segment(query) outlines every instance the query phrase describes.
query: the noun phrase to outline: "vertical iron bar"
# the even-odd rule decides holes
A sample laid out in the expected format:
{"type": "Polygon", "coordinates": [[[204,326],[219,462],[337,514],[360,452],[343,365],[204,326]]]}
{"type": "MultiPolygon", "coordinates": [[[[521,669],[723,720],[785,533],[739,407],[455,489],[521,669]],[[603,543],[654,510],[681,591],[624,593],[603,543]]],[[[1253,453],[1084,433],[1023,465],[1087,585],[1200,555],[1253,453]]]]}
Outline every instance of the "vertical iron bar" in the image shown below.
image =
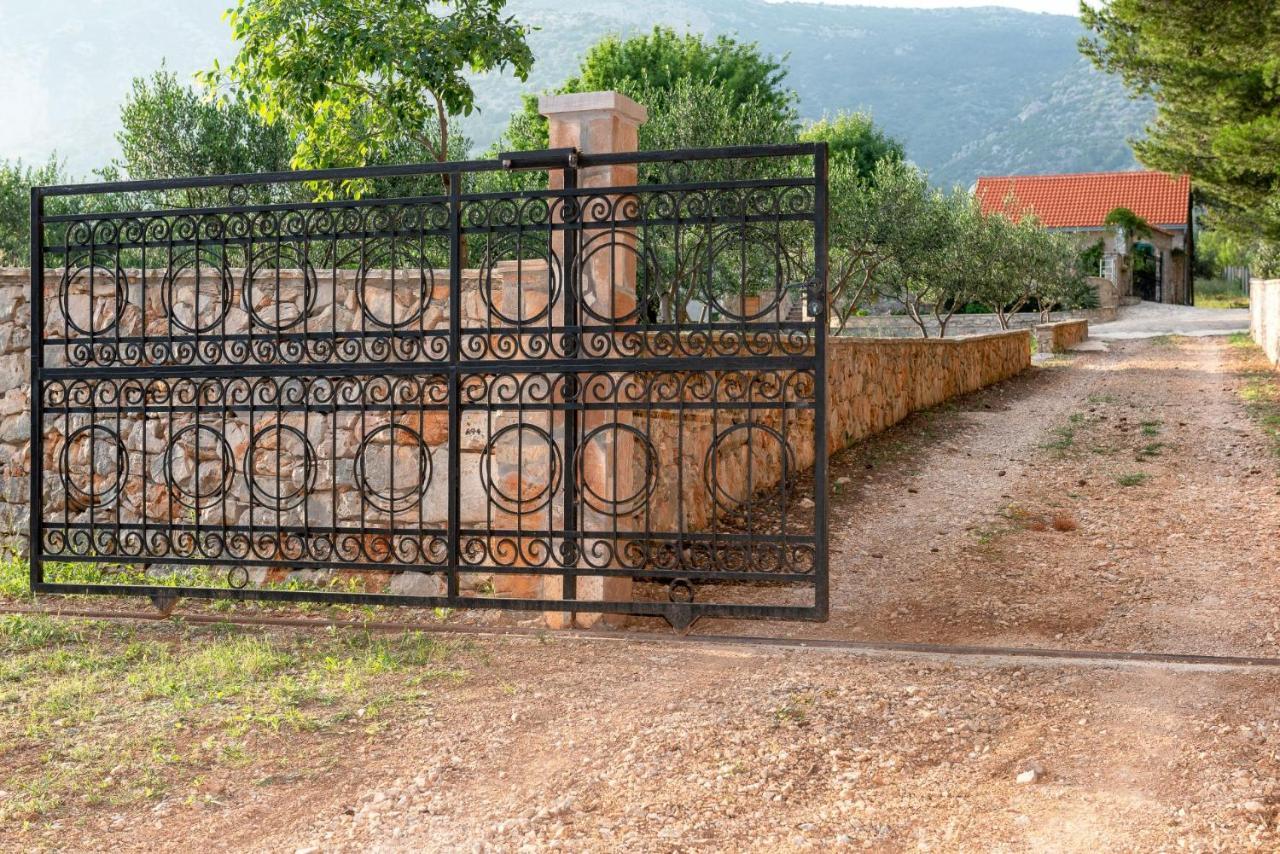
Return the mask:
{"type": "Polygon", "coordinates": [[[30,260],[31,291],[30,418],[30,446],[31,460],[28,468],[30,504],[29,509],[29,582],[33,590],[43,582],[41,517],[43,513],[44,452],[43,447],[43,389],[42,376],[44,343],[44,294],[43,195],[40,187],[32,187],[30,193],[30,260]]]}
{"type": "Polygon", "coordinates": [[[461,359],[461,272],[463,263],[461,243],[461,173],[453,171],[449,185],[449,208],[450,234],[449,257],[450,261],[449,278],[450,305],[449,310],[450,337],[447,373],[450,383],[448,405],[450,427],[448,433],[448,540],[446,573],[448,598],[453,601],[459,597],[459,576],[461,568],[460,531],[460,461],[461,439],[460,386],[462,377],[458,366],[461,359]]]}
{"type": "Polygon", "coordinates": [[[812,298],[813,307],[820,309],[814,315],[815,380],[814,385],[814,525],[815,543],[814,550],[815,598],[816,619],[827,620],[829,613],[828,537],[827,367],[826,340],[829,321],[827,301],[828,224],[827,143],[818,142],[814,154],[814,211],[815,273],[812,298]]]}
{"type": "MultiPolygon", "coordinates": [[[[569,554],[574,560],[565,562],[565,567],[577,566],[580,554],[580,539],[578,535],[578,500],[576,486],[576,460],[578,449],[580,411],[567,396],[571,389],[575,397],[581,396],[580,377],[575,372],[563,376],[563,387],[566,393],[563,415],[565,452],[562,479],[564,489],[562,522],[569,554]]],[[[567,194],[562,199],[562,217],[564,221],[562,270],[564,307],[564,328],[567,339],[564,356],[572,358],[577,356],[581,345],[578,313],[579,279],[575,273],[578,230],[573,225],[579,221],[580,212],[576,195],[567,194]]],[[[571,161],[562,168],[565,191],[575,191],[578,185],[577,166],[571,161]]],[[[568,600],[576,599],[576,575],[566,572],[562,578],[561,598],[568,600]]],[[[550,278],[548,284],[548,297],[552,292],[550,278]]]]}

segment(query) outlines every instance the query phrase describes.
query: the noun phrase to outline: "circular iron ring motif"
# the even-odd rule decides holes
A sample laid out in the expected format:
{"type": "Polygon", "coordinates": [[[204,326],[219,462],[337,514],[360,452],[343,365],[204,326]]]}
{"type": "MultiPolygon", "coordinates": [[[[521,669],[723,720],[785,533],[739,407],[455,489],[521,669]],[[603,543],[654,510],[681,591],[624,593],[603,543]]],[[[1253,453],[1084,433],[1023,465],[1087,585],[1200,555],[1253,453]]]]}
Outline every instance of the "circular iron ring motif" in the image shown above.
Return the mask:
{"type": "Polygon", "coordinates": [[[425,495],[433,474],[433,463],[430,451],[418,432],[402,423],[388,423],[380,426],[365,435],[356,453],[355,468],[355,478],[367,502],[386,513],[398,513],[411,507],[425,495]],[[387,434],[388,454],[394,456],[397,445],[396,434],[406,434],[411,440],[406,444],[416,450],[417,460],[416,466],[417,472],[413,484],[398,488],[394,482],[389,483],[387,491],[376,488],[370,481],[369,465],[366,461],[366,455],[372,443],[382,434],[387,434]]]}
{"type": "MultiPolygon", "coordinates": [[[[652,444],[644,433],[633,426],[617,422],[611,422],[596,427],[584,435],[576,453],[575,470],[580,496],[592,509],[604,514],[620,516],[638,512],[646,506],[657,486],[658,470],[658,455],[652,444]],[[624,434],[631,436],[639,444],[643,458],[645,477],[643,483],[624,496],[618,495],[617,466],[613,467],[610,480],[615,491],[612,498],[599,494],[597,487],[588,481],[585,470],[587,451],[595,437],[600,437],[602,445],[610,441],[605,433],[612,433],[615,444],[624,434]]],[[[618,461],[625,464],[634,460],[637,454],[633,451],[628,454],[617,456],[618,461]]]]}
{"type": "Polygon", "coordinates": [[[178,502],[191,509],[199,511],[212,506],[229,490],[235,471],[234,457],[228,444],[221,434],[211,426],[203,424],[193,424],[182,428],[171,438],[164,455],[164,475],[167,486],[178,502]],[[189,441],[193,465],[191,489],[179,482],[174,472],[174,455],[188,435],[192,437],[189,441]],[[200,459],[198,449],[203,447],[213,447],[220,470],[219,476],[209,489],[202,490],[201,465],[209,461],[200,459]]]}
{"type": "Polygon", "coordinates": [[[771,235],[761,227],[744,225],[725,228],[713,235],[707,245],[709,256],[705,265],[698,263],[698,269],[709,271],[709,278],[704,287],[707,302],[726,318],[737,321],[754,321],[766,316],[777,307],[788,290],[799,283],[791,282],[792,260],[786,251],[779,234],[771,235]],[[723,294],[717,293],[715,278],[721,252],[739,252],[737,258],[729,259],[735,268],[736,286],[723,294]],[[748,257],[753,251],[765,253],[766,267],[771,267],[771,282],[768,274],[762,282],[752,281],[760,265],[752,265],[748,257]],[[746,311],[745,296],[760,296],[759,307],[754,311],[746,311]],[[743,301],[736,309],[726,305],[724,299],[735,297],[743,297],[743,301]],[[758,293],[751,293],[751,288],[759,284],[758,293]]]}
{"type": "Polygon", "coordinates": [[[63,444],[60,455],[60,479],[63,485],[68,504],[74,499],[76,503],[87,506],[104,506],[115,502],[120,496],[128,476],[129,464],[128,453],[116,433],[103,425],[93,424],[80,427],[71,433],[63,444]],[[116,467],[114,482],[103,491],[98,491],[94,485],[95,463],[92,452],[89,464],[89,490],[73,480],[70,461],[70,449],[79,439],[94,445],[98,442],[115,447],[116,467]]]}
{"type": "Polygon", "coordinates": [[[188,334],[201,334],[211,331],[227,316],[232,299],[232,275],[224,260],[220,265],[216,258],[211,262],[201,256],[208,250],[189,249],[177,255],[166,273],[162,285],[161,295],[164,308],[173,325],[188,334]],[[198,301],[200,292],[199,281],[196,286],[197,301],[191,308],[193,324],[189,324],[179,316],[174,297],[174,291],[179,275],[186,270],[194,268],[197,279],[201,278],[201,268],[212,268],[218,278],[218,303],[212,319],[201,325],[198,301]]]}
{"type": "Polygon", "coordinates": [[[316,274],[311,264],[300,258],[298,248],[290,243],[280,243],[262,247],[254,253],[245,270],[242,283],[242,300],[244,309],[255,324],[273,331],[283,332],[299,324],[311,313],[316,299],[317,285],[316,274]],[[265,284],[274,284],[276,297],[265,306],[268,315],[272,314],[271,307],[276,307],[280,312],[278,320],[263,316],[254,305],[254,294],[257,275],[264,270],[274,272],[274,281],[265,284]],[[279,277],[281,272],[292,269],[301,270],[303,294],[301,310],[292,306],[292,300],[288,301],[296,316],[290,317],[282,310],[285,302],[280,296],[284,286],[294,283],[282,281],[279,277]]]}
{"type": "Polygon", "coordinates": [[[492,503],[507,512],[519,515],[532,513],[547,507],[560,485],[562,461],[560,451],[550,434],[536,425],[518,423],[508,425],[493,433],[481,455],[479,472],[482,483],[492,503]],[[517,496],[510,495],[490,475],[491,466],[502,463],[494,457],[502,452],[498,443],[508,436],[507,442],[518,458],[515,467],[517,496]],[[522,456],[525,449],[531,446],[535,448],[546,447],[547,475],[534,489],[531,495],[525,495],[525,462],[522,456]],[[525,434],[532,434],[531,440],[524,438],[525,434]]]}
{"type": "MultiPolygon", "coordinates": [[[[717,505],[731,511],[747,503],[759,504],[780,498],[784,493],[791,474],[795,471],[795,454],[780,432],[752,420],[733,425],[717,434],[708,448],[703,467],[704,481],[708,491],[717,505]],[[721,485],[719,476],[720,456],[723,444],[736,433],[745,431],[747,435],[743,444],[749,447],[755,430],[772,439],[779,446],[782,469],[776,486],[768,493],[758,498],[751,494],[740,497],[733,496],[721,485]]],[[[745,468],[749,470],[752,464],[748,463],[745,468]]]]}
{"type": "Polygon", "coordinates": [[[392,318],[383,318],[375,312],[367,297],[368,276],[376,267],[378,260],[366,259],[362,264],[357,274],[357,297],[362,315],[372,324],[385,329],[401,329],[419,320],[428,308],[435,287],[434,272],[421,251],[400,241],[393,240],[390,256],[390,270],[392,277],[389,284],[392,310],[392,318]],[[398,271],[406,277],[405,284],[411,283],[415,269],[417,273],[417,306],[402,318],[395,318],[395,301],[397,280],[396,275],[398,271]],[[404,257],[409,263],[403,266],[396,264],[404,257]]]}
{"type": "Polygon", "coordinates": [[[246,587],[250,580],[248,569],[242,566],[234,566],[229,569],[227,575],[227,580],[228,586],[234,589],[242,589],[246,587]]]}
{"type": "Polygon", "coordinates": [[[653,296],[651,283],[655,281],[657,265],[648,249],[641,246],[639,237],[627,233],[625,240],[617,240],[615,233],[607,232],[595,236],[586,241],[575,259],[572,280],[579,289],[579,306],[584,314],[601,323],[623,323],[639,319],[647,309],[648,299],[653,296]],[[635,305],[627,311],[617,311],[617,284],[615,280],[619,253],[629,254],[635,262],[635,305]],[[602,252],[610,253],[601,263],[609,269],[607,282],[595,282],[591,272],[593,259],[602,252]],[[606,311],[600,300],[600,296],[608,296],[614,310],[606,311]],[[609,288],[605,294],[598,293],[601,283],[609,288]],[[597,298],[593,305],[592,295],[597,298]]]}
{"type": "Polygon", "coordinates": [[[88,255],[81,255],[74,266],[69,265],[62,278],[59,288],[59,305],[67,326],[82,335],[94,336],[106,333],[119,323],[127,300],[124,271],[117,265],[113,270],[88,255]],[[83,327],[72,315],[70,290],[73,283],[79,280],[85,274],[90,282],[88,296],[89,317],[83,327]],[[100,287],[95,280],[106,277],[111,283],[113,311],[100,328],[94,326],[95,293],[100,287]]]}
{"type": "Polygon", "coordinates": [[[688,578],[675,578],[668,585],[668,597],[669,601],[679,604],[685,604],[692,603],[695,598],[695,590],[693,585],[688,578]]]}
{"type": "MultiPolygon", "coordinates": [[[[249,441],[244,461],[244,473],[253,502],[258,505],[278,510],[292,509],[302,503],[313,488],[317,469],[315,454],[309,441],[302,431],[289,425],[271,424],[256,432],[249,441]],[[286,437],[292,437],[301,443],[302,464],[304,472],[303,483],[286,494],[281,490],[283,473],[277,470],[274,480],[276,488],[273,492],[267,484],[263,484],[255,470],[254,462],[258,451],[272,452],[283,449],[286,437]],[[262,448],[271,434],[276,436],[276,448],[262,448]]],[[[298,456],[290,452],[290,456],[298,456]]]]}
{"type": "MultiPolygon", "coordinates": [[[[523,326],[541,321],[547,317],[559,299],[561,272],[559,257],[548,245],[545,256],[539,253],[532,257],[526,257],[528,253],[536,253],[536,248],[519,247],[514,238],[507,236],[498,236],[490,239],[486,244],[484,257],[480,265],[479,289],[481,298],[490,315],[503,323],[513,326],[523,326]],[[538,271],[525,272],[525,266],[540,263],[546,263],[546,303],[539,309],[525,316],[507,314],[504,309],[511,308],[494,299],[494,274],[496,266],[503,262],[516,262],[517,282],[510,292],[520,296],[526,289],[523,277],[540,275],[538,271]]],[[[508,283],[504,278],[501,285],[506,291],[508,283]]]]}

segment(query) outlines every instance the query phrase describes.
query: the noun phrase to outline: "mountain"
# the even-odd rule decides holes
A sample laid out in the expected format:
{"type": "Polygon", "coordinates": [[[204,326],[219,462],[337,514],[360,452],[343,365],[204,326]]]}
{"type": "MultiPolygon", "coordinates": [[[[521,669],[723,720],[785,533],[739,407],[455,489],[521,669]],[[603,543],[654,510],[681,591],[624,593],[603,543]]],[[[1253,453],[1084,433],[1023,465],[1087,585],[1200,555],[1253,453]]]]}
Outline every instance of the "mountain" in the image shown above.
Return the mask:
{"type": "MultiPolygon", "coordinates": [[[[508,9],[519,19],[538,28],[530,38],[538,62],[527,84],[496,73],[475,79],[480,112],[464,120],[464,129],[481,148],[497,137],[522,92],[547,90],[571,74],[590,45],[604,33],[640,33],[659,23],[712,35],[723,33],[758,43],[765,52],[787,57],[788,83],[799,93],[801,114],[810,119],[839,110],[864,109],[906,145],[908,154],[940,184],[969,183],[979,174],[1124,169],[1137,166],[1127,144],[1153,113],[1149,102],[1130,100],[1118,81],[1096,72],[1075,49],[1082,30],[1077,19],[1001,8],[912,9],[735,0],[511,0],[508,9]]],[[[163,58],[182,75],[232,54],[220,13],[230,0],[47,0],[39,5],[16,0],[0,0],[6,26],[0,29],[0,72],[8,89],[0,94],[0,156],[35,158],[56,147],[75,171],[86,171],[114,154],[115,113],[132,75],[149,73],[163,58]]]]}

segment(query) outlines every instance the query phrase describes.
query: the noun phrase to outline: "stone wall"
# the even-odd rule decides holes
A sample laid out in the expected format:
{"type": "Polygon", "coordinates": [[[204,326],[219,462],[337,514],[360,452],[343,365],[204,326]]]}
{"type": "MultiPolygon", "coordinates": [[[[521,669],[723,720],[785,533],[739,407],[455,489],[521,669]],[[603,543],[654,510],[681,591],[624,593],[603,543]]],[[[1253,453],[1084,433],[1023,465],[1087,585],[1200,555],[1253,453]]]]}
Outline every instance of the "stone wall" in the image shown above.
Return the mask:
{"type": "MultiPolygon", "coordinates": [[[[920,327],[907,315],[874,315],[851,318],[840,337],[903,338],[921,338],[920,327]]],[[[996,314],[956,314],[947,325],[947,337],[957,337],[989,334],[1002,331],[996,314]]],[[[1116,320],[1118,308],[1114,303],[1110,306],[1093,309],[1050,313],[1050,322],[1077,319],[1084,319],[1098,324],[1116,320]]],[[[1043,322],[1040,312],[1019,312],[1010,318],[1010,329],[1029,329],[1043,322]]],[[[930,318],[925,321],[931,337],[937,337],[938,325],[930,318]]]]}
{"type": "Polygon", "coordinates": [[[1088,338],[1088,321],[1083,319],[1063,321],[1053,323],[1037,325],[1035,329],[1038,350],[1043,353],[1059,353],[1068,351],[1088,338]]]}
{"type": "MultiPolygon", "coordinates": [[[[424,362],[422,376],[358,375],[323,383],[244,376],[213,382],[174,376],[95,387],[78,380],[64,381],[51,392],[70,404],[62,416],[46,413],[44,434],[44,518],[49,529],[64,523],[134,527],[182,521],[217,527],[328,527],[347,542],[352,560],[387,558],[388,538],[354,542],[342,531],[385,528],[412,518],[418,529],[446,531],[443,462],[448,456],[447,382],[430,367],[449,332],[448,270],[309,270],[243,269],[193,265],[167,276],[165,270],[121,270],[118,289],[112,272],[100,269],[94,282],[83,269],[67,278],[61,270],[46,270],[45,339],[66,341],[45,348],[46,367],[86,366],[104,363],[248,365],[337,361],[374,362],[387,359],[424,362]],[[124,394],[127,385],[150,401],[151,415],[113,414],[109,394],[124,394]],[[316,339],[296,348],[269,329],[317,332],[316,339]],[[348,337],[325,341],[327,330],[345,331],[348,337]],[[393,338],[388,329],[427,336],[393,338]],[[154,344],[139,347],[138,336],[148,336],[154,344]],[[290,394],[292,406],[274,405],[290,394]],[[93,352],[115,347],[110,357],[93,352]]],[[[29,521],[30,425],[30,271],[20,268],[0,269],[0,534],[25,541],[29,521]]],[[[461,322],[469,328],[501,330],[512,316],[532,317],[548,307],[546,262],[497,261],[490,270],[461,272],[461,322]]],[[[517,419],[500,406],[487,413],[466,413],[460,438],[461,522],[504,527],[510,514],[486,500],[480,469],[501,478],[520,466],[505,458],[506,442],[489,440],[517,419]]],[[[395,592],[432,595],[442,592],[439,575],[380,577],[395,592]]],[[[408,562],[440,562],[442,555],[415,553],[408,562]]],[[[267,570],[254,569],[249,580],[262,581],[267,570]]],[[[524,461],[527,475],[539,462],[524,461]]]]}
{"type": "Polygon", "coordinates": [[[1261,279],[1255,278],[1250,280],[1250,330],[1252,338],[1265,351],[1272,364],[1280,363],[1280,279],[1261,279]]]}
{"type": "Polygon", "coordinates": [[[25,269],[0,268],[0,537],[16,534],[25,537],[29,516],[28,478],[30,466],[30,420],[29,408],[30,346],[29,272],[25,269]]]}
{"type": "MultiPolygon", "coordinates": [[[[442,466],[450,441],[442,378],[422,378],[415,394],[388,410],[281,412],[240,403],[205,435],[189,407],[160,407],[158,417],[123,416],[95,433],[93,421],[68,415],[46,423],[44,468],[52,474],[70,464],[71,496],[50,476],[45,495],[45,517],[78,522],[94,521],[93,494],[102,495],[124,480],[120,499],[98,504],[130,520],[196,519],[209,526],[376,525],[410,514],[422,530],[444,529],[444,477],[417,491],[415,477],[423,464],[442,466]],[[357,479],[385,497],[381,504],[361,496],[357,479]],[[263,475],[267,495],[252,493],[256,474],[263,475]],[[173,442],[183,430],[204,443],[173,442]],[[121,464],[133,473],[121,479],[121,464]]],[[[762,409],[752,423],[743,423],[748,409],[616,412],[615,419],[636,424],[659,454],[657,461],[636,453],[636,466],[660,465],[645,526],[656,531],[707,527],[715,510],[756,495],[813,465],[812,410],[781,407],[762,409]]],[[[889,427],[916,411],[1015,375],[1030,365],[1029,332],[1015,331],[961,338],[833,338],[828,343],[828,452],[833,452],[889,427]]],[[[251,328],[242,305],[252,304],[259,313],[305,316],[312,327],[360,328],[359,312],[405,318],[425,331],[444,323],[445,276],[436,270],[435,285],[392,288],[389,274],[372,270],[359,282],[339,270],[336,282],[320,277],[308,288],[292,288],[287,274],[269,290],[275,298],[245,302],[234,284],[224,295],[231,308],[162,306],[164,288],[137,293],[138,271],[131,271],[125,300],[69,300],[66,310],[83,328],[102,328],[103,314],[124,305],[120,326],[131,333],[148,327],[147,317],[176,315],[192,328],[203,328],[215,313],[227,330],[251,328]]],[[[502,478],[501,490],[527,505],[549,499],[545,476],[567,464],[553,455],[563,436],[563,416],[517,411],[519,397],[505,411],[465,413],[459,438],[462,520],[500,528],[528,507],[497,505],[484,479],[502,478]]],[[[0,532],[21,539],[28,525],[30,308],[28,270],[2,269],[0,284],[0,532]]],[[[487,279],[471,270],[463,273],[463,322],[484,324],[491,304],[528,315],[546,308],[545,268],[526,262],[518,270],[504,261],[487,279]]],[[[430,596],[441,592],[439,574],[381,576],[391,591],[430,596]]],[[[45,309],[47,334],[56,336],[64,329],[58,273],[50,271],[45,309]]],[[[182,396],[182,379],[171,379],[147,390],[170,402],[182,396]]],[[[470,585],[529,585],[525,576],[468,577],[470,585]]],[[[184,283],[175,292],[217,296],[220,282],[184,283]]],[[[548,502],[541,525],[560,525],[558,500],[548,502]]],[[[639,469],[621,477],[623,490],[652,476],[639,469]]],[[[444,554],[406,555],[405,562],[439,563],[444,554]]],[[[801,400],[806,390],[792,387],[781,394],[801,400]]],[[[244,272],[231,270],[230,281],[244,282],[244,272]]],[[[227,413],[216,400],[210,411],[227,413]]]]}
{"type": "Polygon", "coordinates": [[[1088,276],[1087,281],[1094,287],[1098,297],[1099,308],[1104,314],[1108,311],[1113,312],[1111,316],[1103,318],[1089,318],[1099,322],[1115,319],[1114,313],[1120,302],[1118,289],[1115,283],[1109,279],[1099,276],[1088,276]]]}
{"type": "Polygon", "coordinates": [[[1024,329],[962,338],[899,340],[837,339],[829,343],[829,451],[834,452],[889,427],[915,412],[1014,376],[1030,366],[1030,336],[1024,329]]]}
{"type": "MultiPolygon", "coordinates": [[[[941,339],[834,339],[828,343],[828,452],[834,453],[889,428],[913,413],[1017,375],[1031,365],[1030,334],[1024,329],[987,335],[941,339]]],[[[725,419],[696,411],[649,428],[655,444],[678,453],[678,465],[666,467],[657,484],[655,507],[660,508],[651,521],[658,530],[675,526],[677,512],[684,512],[687,530],[705,526],[725,497],[741,503],[754,494],[757,502],[788,476],[812,467],[814,454],[811,413],[804,412],[784,423],[782,412],[770,410],[758,416],[752,427],[742,429],[708,455],[713,436],[727,434],[725,419]],[[715,478],[707,478],[706,467],[715,465],[715,478]],[[713,500],[711,479],[720,501],[713,500]]]]}

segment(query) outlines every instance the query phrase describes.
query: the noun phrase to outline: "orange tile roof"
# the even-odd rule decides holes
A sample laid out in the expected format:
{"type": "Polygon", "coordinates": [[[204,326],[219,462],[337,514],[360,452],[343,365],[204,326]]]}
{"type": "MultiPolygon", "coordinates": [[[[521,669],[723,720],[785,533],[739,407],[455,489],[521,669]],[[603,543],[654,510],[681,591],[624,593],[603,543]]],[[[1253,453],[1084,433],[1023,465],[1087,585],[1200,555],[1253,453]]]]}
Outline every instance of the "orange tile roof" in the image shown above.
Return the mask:
{"type": "Polygon", "coordinates": [[[979,177],[975,191],[984,213],[1002,212],[1015,218],[1033,212],[1046,227],[1100,227],[1108,213],[1116,207],[1127,207],[1153,225],[1186,225],[1191,184],[1187,175],[1175,177],[1154,170],[1121,172],[979,177]]]}

